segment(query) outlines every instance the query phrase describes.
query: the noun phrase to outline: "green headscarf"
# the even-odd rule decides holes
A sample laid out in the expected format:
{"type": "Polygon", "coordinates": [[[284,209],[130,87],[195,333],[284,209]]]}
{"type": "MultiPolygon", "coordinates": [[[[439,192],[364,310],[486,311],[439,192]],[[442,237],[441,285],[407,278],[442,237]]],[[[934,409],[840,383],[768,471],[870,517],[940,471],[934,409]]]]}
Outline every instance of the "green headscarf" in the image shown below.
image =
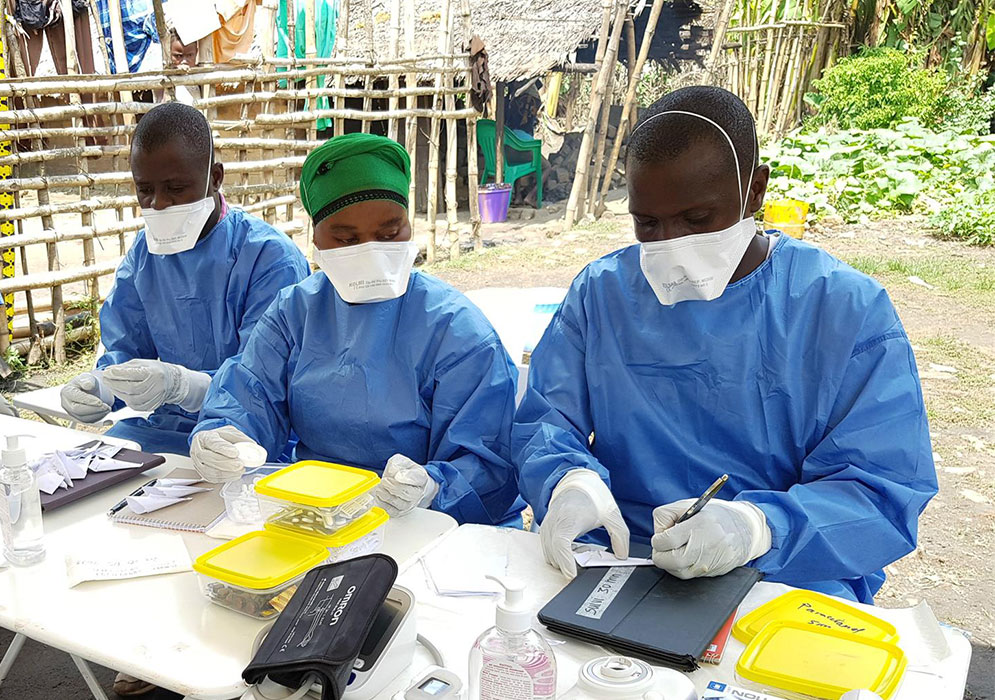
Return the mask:
{"type": "Polygon", "coordinates": [[[362,201],[379,200],[394,201],[406,208],[410,181],[410,159],[405,149],[398,143],[382,136],[362,133],[350,133],[334,137],[311,152],[303,164],[300,185],[300,195],[303,205],[315,224],[346,207],[362,201]]]}

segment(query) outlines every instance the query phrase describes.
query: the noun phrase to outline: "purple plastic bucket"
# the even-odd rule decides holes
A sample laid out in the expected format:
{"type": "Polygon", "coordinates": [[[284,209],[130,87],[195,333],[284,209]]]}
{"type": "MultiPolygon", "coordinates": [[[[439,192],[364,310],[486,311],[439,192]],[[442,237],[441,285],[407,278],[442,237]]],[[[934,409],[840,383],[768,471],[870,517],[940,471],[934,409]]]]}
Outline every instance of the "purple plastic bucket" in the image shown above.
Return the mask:
{"type": "Polygon", "coordinates": [[[507,221],[512,191],[511,186],[504,184],[488,184],[478,191],[478,204],[482,223],[498,223],[507,221]]]}

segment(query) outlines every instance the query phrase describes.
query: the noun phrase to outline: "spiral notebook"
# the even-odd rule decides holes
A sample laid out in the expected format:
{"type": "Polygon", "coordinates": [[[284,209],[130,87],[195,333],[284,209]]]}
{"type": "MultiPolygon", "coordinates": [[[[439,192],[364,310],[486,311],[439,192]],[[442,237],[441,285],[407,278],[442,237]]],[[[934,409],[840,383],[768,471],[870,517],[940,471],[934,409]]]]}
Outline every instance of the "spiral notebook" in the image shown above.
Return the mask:
{"type": "MultiPolygon", "coordinates": [[[[218,522],[225,515],[225,504],[220,492],[224,484],[213,484],[202,482],[195,485],[211,490],[195,494],[189,500],[174,504],[146,514],[136,514],[127,505],[111,518],[113,522],[125,524],[152,527],[162,529],[202,533],[218,522]]],[[[169,474],[169,478],[183,478],[200,479],[199,475],[193,470],[177,469],[169,474]]]]}

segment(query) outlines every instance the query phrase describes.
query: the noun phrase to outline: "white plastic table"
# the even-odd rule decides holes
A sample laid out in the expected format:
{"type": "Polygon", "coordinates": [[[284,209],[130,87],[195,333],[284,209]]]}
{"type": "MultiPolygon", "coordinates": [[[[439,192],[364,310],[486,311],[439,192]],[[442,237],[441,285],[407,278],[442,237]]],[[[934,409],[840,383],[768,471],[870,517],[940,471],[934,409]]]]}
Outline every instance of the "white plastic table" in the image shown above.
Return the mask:
{"type": "MultiPolygon", "coordinates": [[[[424,560],[436,585],[448,570],[464,566],[468,560],[480,563],[480,552],[486,552],[490,563],[479,574],[481,581],[484,573],[514,576],[527,583],[526,596],[536,612],[566,584],[566,580],[545,562],[541,553],[538,536],[532,533],[474,525],[464,525],[440,543],[424,560]]],[[[476,637],[494,623],[495,599],[480,597],[448,597],[437,594],[422,566],[412,566],[399,578],[399,583],[412,590],[417,600],[418,632],[435,644],[446,657],[447,666],[466,682],[468,653],[476,637]]],[[[912,609],[889,609],[858,605],[897,626],[909,663],[904,682],[892,700],[960,700],[963,696],[971,655],[970,643],[963,633],[950,628],[941,628],[950,648],[950,654],[940,662],[931,658],[912,609]]],[[[576,682],[578,669],[583,663],[608,654],[600,648],[551,633],[534,619],[533,626],[552,642],[557,662],[557,695],[567,692],[576,682]]],[[[721,663],[717,666],[705,665],[690,677],[700,695],[711,679],[735,684],[735,664],[744,646],[730,636],[721,663]]],[[[758,583],[740,606],[739,615],[744,614],[790,589],[783,584],[758,583]]],[[[402,689],[432,661],[420,650],[410,675],[392,684],[390,692],[402,689]]]]}
{"type": "MultiPolygon", "coordinates": [[[[202,596],[194,572],[127,580],[85,583],[69,590],[63,557],[79,543],[101,542],[109,548],[116,542],[141,540],[165,531],[152,528],[113,524],[106,516],[107,509],[148,479],[191,464],[190,459],[167,454],[167,463],[146,473],[145,477],[133,479],[45,515],[47,557],[43,563],[27,568],[8,567],[0,572],[0,626],[72,654],[89,686],[92,676],[82,659],[110,667],[199,700],[238,698],[245,689],[240,673],[250,659],[251,644],[264,623],[217,606],[202,596]]],[[[403,567],[410,564],[446,534],[456,529],[456,522],[446,514],[418,509],[404,518],[388,523],[383,550],[403,567]]],[[[94,435],[26,420],[0,417],[0,434],[11,432],[39,434],[49,446],[79,444],[94,435]]],[[[219,541],[196,533],[181,533],[192,559],[218,545],[219,541]]]]}
{"type": "Polygon", "coordinates": [[[523,361],[524,350],[531,351],[541,338],[553,315],[553,311],[546,311],[543,307],[558,306],[563,300],[567,290],[562,288],[543,287],[539,288],[486,288],[468,291],[466,295],[484,314],[491,323],[518,369],[519,375],[516,402],[520,402],[526,390],[529,365],[523,361]]]}
{"type": "MultiPolygon", "coordinates": [[[[59,419],[69,421],[71,427],[75,427],[77,421],[62,408],[61,399],[61,385],[21,393],[13,395],[11,401],[17,409],[33,411],[44,420],[59,419]]],[[[149,413],[136,411],[127,407],[111,412],[95,425],[106,427],[111,426],[123,419],[137,417],[147,417],[149,413]]]]}

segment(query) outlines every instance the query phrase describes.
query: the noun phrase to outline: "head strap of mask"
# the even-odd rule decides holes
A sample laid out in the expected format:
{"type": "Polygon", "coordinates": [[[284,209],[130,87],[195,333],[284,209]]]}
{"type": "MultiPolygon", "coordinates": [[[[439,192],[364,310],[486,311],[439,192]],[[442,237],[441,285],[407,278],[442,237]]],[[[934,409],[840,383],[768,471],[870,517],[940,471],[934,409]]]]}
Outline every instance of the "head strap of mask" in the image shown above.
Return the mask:
{"type": "Polygon", "coordinates": [[[205,191],[205,199],[210,196],[211,176],[212,170],[215,160],[214,156],[215,150],[213,139],[213,133],[209,131],[211,143],[210,141],[209,159],[207,173],[207,179],[205,191]]]}
{"type": "Polygon", "coordinates": [[[693,117],[702,120],[715,127],[722,135],[732,150],[737,178],[737,184],[740,203],[741,219],[746,219],[746,201],[742,186],[741,169],[736,148],[731,138],[723,127],[713,120],[703,115],[692,112],[680,110],[668,110],[653,115],[649,117],[635,128],[630,136],[630,142],[632,136],[650,122],[660,117],[673,114],[683,115],[693,117]]]}

